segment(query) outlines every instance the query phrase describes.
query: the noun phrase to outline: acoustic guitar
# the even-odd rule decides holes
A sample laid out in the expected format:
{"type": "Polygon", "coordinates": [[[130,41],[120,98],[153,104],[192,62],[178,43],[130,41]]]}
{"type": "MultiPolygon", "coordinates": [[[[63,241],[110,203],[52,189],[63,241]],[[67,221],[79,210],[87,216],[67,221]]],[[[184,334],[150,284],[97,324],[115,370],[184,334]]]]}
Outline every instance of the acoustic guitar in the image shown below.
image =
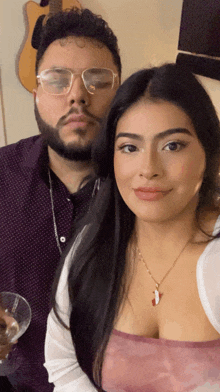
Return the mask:
{"type": "MultiPolygon", "coordinates": [[[[42,6],[38,4],[33,1],[28,1],[25,6],[25,12],[27,17],[28,25],[28,32],[26,41],[19,57],[18,66],[18,74],[21,84],[31,93],[35,87],[36,89],[36,81],[35,68],[36,54],[42,27],[46,22],[48,18],[57,12],[73,7],[82,8],[78,0],[50,0],[48,5],[42,6]]],[[[41,2],[43,5],[43,0],[41,2]]],[[[48,4],[48,1],[45,2],[48,4]]]]}

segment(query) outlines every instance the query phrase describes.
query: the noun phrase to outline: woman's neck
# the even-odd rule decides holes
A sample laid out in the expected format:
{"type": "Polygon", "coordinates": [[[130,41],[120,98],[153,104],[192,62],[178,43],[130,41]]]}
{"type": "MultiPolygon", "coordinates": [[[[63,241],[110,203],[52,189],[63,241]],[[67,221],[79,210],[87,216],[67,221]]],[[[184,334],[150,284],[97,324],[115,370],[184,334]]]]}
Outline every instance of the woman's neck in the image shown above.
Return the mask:
{"type": "MultiPolygon", "coordinates": [[[[188,213],[171,220],[169,220],[162,222],[147,222],[142,220],[136,219],[135,228],[135,239],[142,250],[142,252],[149,255],[153,258],[159,260],[163,260],[170,259],[170,253],[178,253],[178,251],[188,241],[191,243],[203,242],[207,241],[209,237],[202,233],[198,224],[195,213],[188,213]]],[[[216,220],[218,216],[217,212],[209,213],[207,214],[204,213],[201,217],[200,222],[203,230],[208,234],[212,234],[216,220]]]]}
{"type": "Polygon", "coordinates": [[[200,218],[199,224],[198,224],[195,213],[191,213],[185,214],[174,219],[162,222],[147,222],[142,220],[136,219],[134,236],[133,238],[141,249],[142,253],[151,257],[151,259],[164,261],[169,260],[172,253],[175,255],[189,240],[189,244],[203,242],[207,241],[210,238],[202,232],[199,227],[202,227],[206,234],[212,235],[216,220],[219,213],[215,211],[206,213],[205,210],[200,218]]]}
{"type": "Polygon", "coordinates": [[[135,226],[136,234],[138,238],[144,238],[146,242],[148,242],[151,244],[158,244],[158,241],[162,242],[166,242],[170,240],[178,240],[181,238],[186,238],[190,236],[195,232],[196,224],[195,214],[188,213],[183,216],[178,216],[168,220],[156,222],[150,221],[152,222],[141,220],[143,219],[136,218],[135,226]]]}

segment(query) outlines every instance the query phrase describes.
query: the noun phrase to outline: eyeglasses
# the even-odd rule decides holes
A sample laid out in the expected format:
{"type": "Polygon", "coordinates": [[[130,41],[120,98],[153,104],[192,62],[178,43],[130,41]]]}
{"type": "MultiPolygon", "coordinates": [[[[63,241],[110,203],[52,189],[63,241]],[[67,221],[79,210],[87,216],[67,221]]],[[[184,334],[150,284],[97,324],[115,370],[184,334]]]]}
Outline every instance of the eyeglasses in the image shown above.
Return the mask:
{"type": "Polygon", "coordinates": [[[73,82],[75,79],[76,75],[80,75],[83,81],[85,87],[87,91],[91,94],[102,92],[112,89],[114,85],[115,79],[118,75],[114,73],[111,69],[103,68],[94,68],[86,69],[81,72],[74,72],[71,70],[64,68],[54,68],[43,70],[38,76],[37,74],[37,79],[46,93],[53,95],[63,95],[68,94],[71,89],[73,82]]]}

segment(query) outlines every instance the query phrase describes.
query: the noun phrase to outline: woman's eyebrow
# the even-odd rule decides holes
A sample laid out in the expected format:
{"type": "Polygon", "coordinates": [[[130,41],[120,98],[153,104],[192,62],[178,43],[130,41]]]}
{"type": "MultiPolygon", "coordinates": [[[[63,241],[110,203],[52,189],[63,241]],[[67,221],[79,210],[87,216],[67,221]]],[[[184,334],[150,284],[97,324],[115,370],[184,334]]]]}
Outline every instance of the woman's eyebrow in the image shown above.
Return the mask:
{"type": "Polygon", "coordinates": [[[157,134],[153,137],[156,139],[161,139],[167,136],[175,134],[187,134],[185,135],[193,136],[193,134],[186,128],[173,128],[169,129],[160,133],[157,134]]]}
{"type": "Polygon", "coordinates": [[[137,140],[143,140],[143,136],[135,133],[130,133],[123,132],[119,133],[117,136],[116,134],[115,140],[116,140],[121,137],[126,137],[137,140]]]}
{"type": "MultiPolygon", "coordinates": [[[[170,135],[177,134],[187,134],[185,135],[193,136],[193,135],[188,129],[184,128],[172,128],[154,135],[154,139],[162,139],[170,135]]],[[[121,137],[125,137],[137,140],[142,140],[144,139],[143,136],[135,133],[122,132],[117,135],[116,136],[115,140],[116,140],[121,137]]]]}

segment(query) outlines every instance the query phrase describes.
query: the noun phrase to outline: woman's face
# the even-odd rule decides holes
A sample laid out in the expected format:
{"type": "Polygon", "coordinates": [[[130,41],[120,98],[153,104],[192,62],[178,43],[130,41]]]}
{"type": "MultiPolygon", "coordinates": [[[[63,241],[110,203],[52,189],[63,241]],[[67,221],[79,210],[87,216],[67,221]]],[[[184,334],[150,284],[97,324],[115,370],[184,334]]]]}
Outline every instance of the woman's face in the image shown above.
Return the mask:
{"type": "Polygon", "coordinates": [[[143,99],[128,109],[118,122],[116,131],[114,161],[115,178],[120,194],[129,208],[139,219],[150,222],[163,222],[189,212],[194,214],[198,201],[198,193],[202,183],[206,164],[205,153],[190,119],[184,111],[172,103],[164,101],[152,102],[143,99]]]}

